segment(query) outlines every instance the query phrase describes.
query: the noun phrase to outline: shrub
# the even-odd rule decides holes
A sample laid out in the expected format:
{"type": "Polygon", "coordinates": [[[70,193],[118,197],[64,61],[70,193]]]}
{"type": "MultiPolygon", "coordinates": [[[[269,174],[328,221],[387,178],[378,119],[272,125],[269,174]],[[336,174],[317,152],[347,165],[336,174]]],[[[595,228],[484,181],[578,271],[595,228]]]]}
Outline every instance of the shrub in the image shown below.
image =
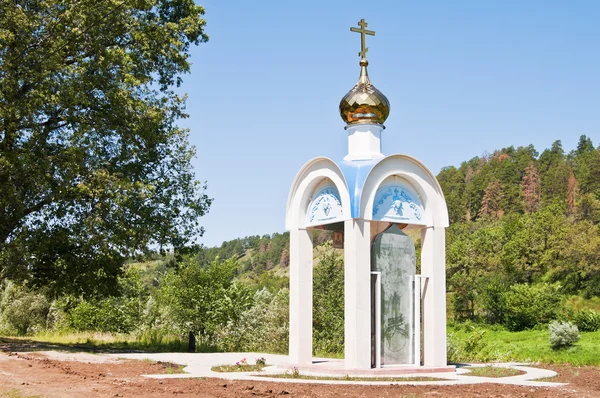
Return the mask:
{"type": "Polygon", "coordinates": [[[128,299],[120,297],[109,297],[95,302],[91,302],[83,300],[75,307],[68,312],[68,317],[70,325],[73,329],[80,331],[101,331],[99,332],[127,333],[132,331],[136,325],[136,316],[135,312],[136,308],[132,308],[131,301],[128,299]]]}
{"type": "Polygon", "coordinates": [[[343,259],[336,253],[329,241],[325,246],[319,262],[313,269],[314,280],[313,287],[313,352],[317,355],[321,354],[342,353],[344,349],[344,268],[343,259]]]}
{"type": "Polygon", "coordinates": [[[580,338],[578,327],[570,322],[563,322],[553,321],[549,326],[550,337],[549,341],[552,349],[559,349],[568,347],[573,346],[580,338]]]}
{"type": "Polygon", "coordinates": [[[574,318],[574,322],[579,330],[583,332],[592,332],[596,331],[600,329],[600,312],[588,309],[583,309],[576,313],[574,318]]]}
{"type": "Polygon", "coordinates": [[[493,324],[501,323],[503,320],[503,316],[506,310],[506,305],[505,301],[507,291],[509,290],[510,284],[506,277],[491,275],[479,282],[481,292],[479,298],[485,319],[488,323],[493,324]]]}
{"type": "Polygon", "coordinates": [[[5,281],[0,287],[0,322],[9,333],[15,333],[22,335],[46,328],[46,319],[49,311],[50,303],[44,295],[38,292],[31,291],[25,287],[16,284],[10,281],[5,281]]]}
{"type": "Polygon", "coordinates": [[[559,286],[546,284],[534,285],[518,284],[512,286],[504,295],[504,303],[505,307],[504,322],[506,327],[512,331],[519,331],[532,328],[538,324],[545,324],[557,318],[563,310],[563,299],[559,292],[559,286]]]}
{"type": "Polygon", "coordinates": [[[447,359],[448,363],[458,363],[461,359],[461,350],[460,343],[453,333],[447,333],[447,359]]]}
{"type": "Polygon", "coordinates": [[[274,294],[263,288],[255,293],[252,307],[243,312],[238,320],[232,319],[215,334],[215,343],[216,349],[227,351],[237,351],[272,352],[283,353],[288,351],[289,318],[289,289],[282,289],[274,294]]]}

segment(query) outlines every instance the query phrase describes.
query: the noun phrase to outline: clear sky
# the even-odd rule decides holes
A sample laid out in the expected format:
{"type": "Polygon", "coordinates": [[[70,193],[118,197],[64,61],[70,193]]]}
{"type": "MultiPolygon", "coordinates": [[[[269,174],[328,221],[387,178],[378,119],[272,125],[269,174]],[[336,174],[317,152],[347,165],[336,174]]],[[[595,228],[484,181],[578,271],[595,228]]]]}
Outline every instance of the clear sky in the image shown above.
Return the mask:
{"type": "Polygon", "coordinates": [[[201,220],[207,231],[199,241],[210,247],[234,238],[283,232],[286,200],[294,175],[307,160],[322,155],[339,161],[346,153],[346,133],[337,109],[340,99],[356,83],[359,73],[360,35],[349,31],[363,17],[377,36],[367,38],[370,79],[388,98],[392,106],[383,137],[383,153],[404,153],[419,158],[437,175],[440,169],[503,147],[533,144],[541,152],[559,138],[567,151],[574,148],[581,133],[590,136],[597,147],[600,142],[600,1],[519,1],[283,1],[230,1],[202,0],[210,41],[192,49],[192,71],[184,77],[183,91],[189,94],[187,110],[191,117],[180,124],[190,128],[190,140],[197,148],[197,157],[193,162],[198,179],[209,182],[207,193],[215,199],[209,214],[201,220]]]}

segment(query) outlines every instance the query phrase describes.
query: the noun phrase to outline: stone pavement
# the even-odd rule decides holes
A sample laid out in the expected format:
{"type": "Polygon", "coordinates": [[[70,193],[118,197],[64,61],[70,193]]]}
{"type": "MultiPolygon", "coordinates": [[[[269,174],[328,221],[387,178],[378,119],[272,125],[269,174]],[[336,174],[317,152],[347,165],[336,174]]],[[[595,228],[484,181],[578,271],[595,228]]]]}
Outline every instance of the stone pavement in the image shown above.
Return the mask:
{"type": "MultiPolygon", "coordinates": [[[[556,376],[556,372],[550,370],[537,368],[517,363],[494,363],[493,366],[510,367],[527,373],[525,374],[499,378],[491,378],[475,376],[468,376],[469,371],[460,366],[455,372],[417,373],[402,374],[397,377],[433,377],[445,380],[437,381],[364,381],[327,380],[315,380],[284,378],[274,378],[268,376],[287,372],[284,365],[288,365],[288,357],[284,355],[253,353],[129,353],[127,354],[102,354],[114,358],[141,359],[169,362],[185,366],[182,374],[172,374],[144,375],[153,378],[218,378],[232,380],[246,380],[280,382],[326,384],[349,384],[372,385],[408,384],[413,385],[446,385],[491,383],[538,387],[558,387],[566,384],[533,380],[556,376]],[[270,366],[265,368],[259,373],[266,376],[257,376],[258,372],[234,372],[230,373],[214,372],[210,368],[219,365],[232,365],[245,358],[249,364],[254,364],[256,359],[264,357],[270,366]]],[[[327,373],[327,363],[331,363],[330,369],[338,369],[340,361],[326,358],[313,358],[313,362],[324,364],[318,372],[300,372],[306,376],[333,376],[340,377],[339,373],[327,373]]],[[[464,364],[471,366],[485,366],[489,364],[464,364]]],[[[347,376],[353,376],[352,370],[347,370],[347,376]]]]}

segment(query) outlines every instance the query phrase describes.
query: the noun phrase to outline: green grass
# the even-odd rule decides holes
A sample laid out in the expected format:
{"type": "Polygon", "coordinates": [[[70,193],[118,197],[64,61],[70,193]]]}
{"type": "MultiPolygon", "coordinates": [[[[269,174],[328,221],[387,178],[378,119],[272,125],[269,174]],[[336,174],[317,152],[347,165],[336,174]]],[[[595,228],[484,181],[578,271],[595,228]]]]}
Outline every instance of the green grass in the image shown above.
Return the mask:
{"type": "Polygon", "coordinates": [[[167,364],[165,367],[165,373],[168,374],[181,374],[185,373],[183,370],[185,366],[183,365],[171,364],[167,364]]]}
{"type": "Polygon", "coordinates": [[[486,377],[497,378],[514,376],[526,373],[513,368],[502,367],[489,365],[488,366],[478,367],[470,367],[464,368],[469,370],[470,372],[465,375],[472,376],[486,377]]]}
{"type": "Polygon", "coordinates": [[[210,370],[217,372],[244,372],[261,371],[264,367],[270,365],[261,365],[243,364],[235,365],[223,365],[213,366],[210,370]]]}
{"type": "MultiPolygon", "coordinates": [[[[482,350],[488,351],[488,360],[515,361],[524,362],[537,362],[551,364],[569,363],[576,366],[591,365],[600,365],[600,331],[595,332],[581,333],[581,339],[572,347],[559,350],[551,350],[549,343],[549,330],[531,330],[519,332],[511,332],[504,330],[487,329],[481,341],[482,350]]],[[[459,327],[448,330],[461,345],[473,333],[459,327]]],[[[458,360],[463,362],[478,361],[477,353],[460,353],[458,360]]]]}
{"type": "MultiPolygon", "coordinates": [[[[61,348],[70,349],[68,348],[102,350],[140,351],[151,352],[187,352],[187,342],[178,336],[153,333],[149,333],[136,336],[125,334],[121,334],[94,332],[60,332],[44,331],[31,336],[8,336],[4,339],[0,335],[0,341],[5,340],[15,345],[35,345],[31,343],[38,343],[40,349],[61,348]]],[[[201,352],[202,347],[198,348],[201,352]]]]}
{"type": "Polygon", "coordinates": [[[43,396],[37,395],[26,395],[19,390],[17,389],[12,389],[4,392],[0,392],[0,398],[40,398],[43,396]]]}

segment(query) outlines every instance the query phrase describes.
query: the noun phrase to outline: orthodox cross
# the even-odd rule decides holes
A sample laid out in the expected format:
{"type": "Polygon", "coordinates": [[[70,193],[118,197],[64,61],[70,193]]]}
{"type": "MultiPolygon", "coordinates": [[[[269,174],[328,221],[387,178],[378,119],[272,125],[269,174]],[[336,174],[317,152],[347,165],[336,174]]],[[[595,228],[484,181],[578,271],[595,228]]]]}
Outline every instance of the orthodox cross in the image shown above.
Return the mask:
{"type": "Polygon", "coordinates": [[[361,34],[361,50],[362,51],[357,54],[363,58],[361,59],[366,59],[366,54],[368,50],[366,46],[366,35],[376,36],[374,31],[366,30],[368,23],[363,19],[361,19],[358,23],[358,24],[361,28],[352,27],[349,29],[353,32],[356,32],[361,34]]]}

